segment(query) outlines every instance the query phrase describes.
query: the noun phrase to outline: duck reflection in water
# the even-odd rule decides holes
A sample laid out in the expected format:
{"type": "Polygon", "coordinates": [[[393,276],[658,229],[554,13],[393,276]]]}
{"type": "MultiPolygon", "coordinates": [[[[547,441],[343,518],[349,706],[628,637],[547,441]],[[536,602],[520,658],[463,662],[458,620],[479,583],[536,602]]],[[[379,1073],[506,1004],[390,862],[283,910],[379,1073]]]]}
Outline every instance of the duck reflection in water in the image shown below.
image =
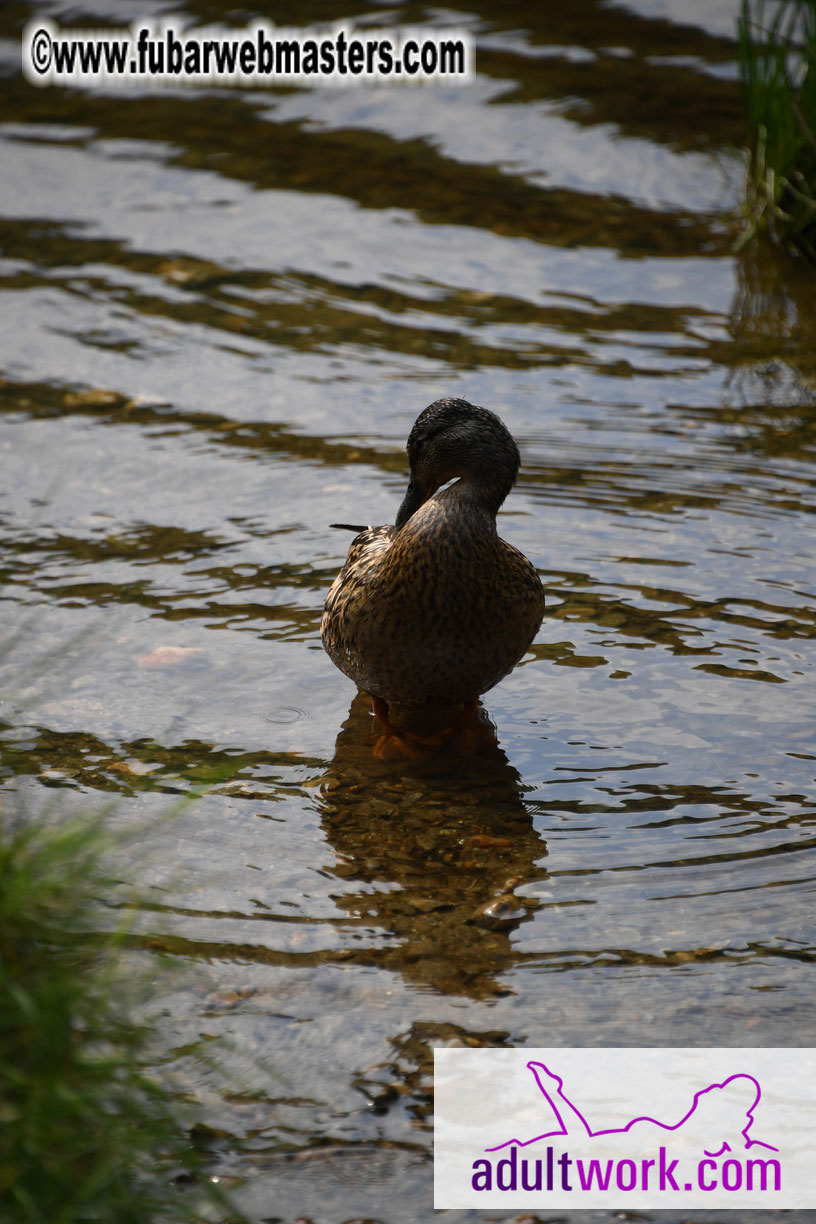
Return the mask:
{"type": "Polygon", "coordinates": [[[320,630],[325,648],[334,663],[367,693],[384,732],[374,749],[377,757],[420,756],[452,741],[460,752],[471,753],[496,739],[478,711],[478,698],[511,672],[530,645],[543,619],[545,594],[532,562],[497,535],[496,514],[516,479],[521,459],[515,441],[496,414],[459,398],[438,399],[420,414],[407,440],[410,482],[393,526],[358,528],[344,565],[327,596],[320,630]]]}
{"type": "Polygon", "coordinates": [[[432,759],[384,761],[371,757],[371,716],[365,694],[357,693],[337,739],[333,763],[321,781],[319,807],[326,836],[338,858],[327,870],[344,884],[333,899],[363,935],[367,928],[376,932],[370,952],[355,949],[355,956],[444,993],[484,998],[508,992],[497,976],[517,961],[509,936],[519,924],[532,916],[537,903],[519,892],[522,885],[547,877],[541,862],[547,851],[523,802],[520,777],[496,742],[483,745],[480,754],[465,761],[451,753],[437,753],[432,759]],[[383,928],[397,939],[382,941],[383,928]]]}

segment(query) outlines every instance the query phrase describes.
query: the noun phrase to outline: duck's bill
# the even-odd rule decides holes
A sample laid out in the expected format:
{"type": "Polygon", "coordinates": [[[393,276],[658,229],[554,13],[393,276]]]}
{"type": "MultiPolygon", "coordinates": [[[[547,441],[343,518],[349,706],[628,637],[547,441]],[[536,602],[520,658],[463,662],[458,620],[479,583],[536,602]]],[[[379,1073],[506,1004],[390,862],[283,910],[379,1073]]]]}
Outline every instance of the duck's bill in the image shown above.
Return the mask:
{"type": "Polygon", "coordinates": [[[399,530],[408,520],[433,493],[433,489],[412,477],[409,482],[407,490],[396,517],[395,524],[399,530]]]}

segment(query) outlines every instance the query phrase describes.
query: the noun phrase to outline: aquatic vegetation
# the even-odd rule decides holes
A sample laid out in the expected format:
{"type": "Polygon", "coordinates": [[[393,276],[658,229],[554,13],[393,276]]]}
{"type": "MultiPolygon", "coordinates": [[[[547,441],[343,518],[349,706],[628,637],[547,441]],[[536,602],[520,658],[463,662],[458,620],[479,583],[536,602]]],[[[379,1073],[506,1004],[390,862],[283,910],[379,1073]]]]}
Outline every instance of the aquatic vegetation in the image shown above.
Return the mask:
{"type": "Polygon", "coordinates": [[[741,243],[760,233],[788,250],[816,261],[816,9],[810,0],[788,0],[768,6],[764,0],[743,0],[739,26],[739,57],[751,155],[746,206],[746,224],[741,243]]]}
{"type": "Polygon", "coordinates": [[[101,935],[94,917],[107,883],[101,860],[109,843],[100,819],[74,820],[58,825],[13,821],[0,814],[0,1216],[5,1224],[65,1224],[93,1220],[130,1224],[153,1224],[158,1221],[202,1219],[200,1203],[214,1194],[197,1172],[197,1159],[171,1093],[144,1070],[151,1028],[132,1017],[143,1001],[145,983],[122,964],[122,935],[101,935]],[[199,1182],[199,1192],[181,1193],[180,1183],[199,1182]]]}

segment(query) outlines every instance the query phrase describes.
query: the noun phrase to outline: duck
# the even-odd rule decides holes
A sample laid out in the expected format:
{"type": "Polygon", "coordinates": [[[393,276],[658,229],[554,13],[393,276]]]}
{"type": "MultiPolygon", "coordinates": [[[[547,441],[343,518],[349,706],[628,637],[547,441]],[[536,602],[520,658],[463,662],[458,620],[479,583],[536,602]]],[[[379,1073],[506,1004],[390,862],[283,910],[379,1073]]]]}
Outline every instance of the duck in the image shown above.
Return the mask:
{"type": "Polygon", "coordinates": [[[345,562],[326,596],[321,625],[322,644],[333,663],[371,698],[373,711],[387,736],[400,738],[400,726],[415,728],[439,711],[476,711],[480,697],[506,677],[526,653],[541,625],[545,608],[544,589],[533,563],[521,552],[498,535],[496,515],[518,477],[520,452],[509,430],[494,412],[457,397],[443,397],[430,404],[417,418],[406,442],[410,480],[393,524],[356,529],[345,562]]]}

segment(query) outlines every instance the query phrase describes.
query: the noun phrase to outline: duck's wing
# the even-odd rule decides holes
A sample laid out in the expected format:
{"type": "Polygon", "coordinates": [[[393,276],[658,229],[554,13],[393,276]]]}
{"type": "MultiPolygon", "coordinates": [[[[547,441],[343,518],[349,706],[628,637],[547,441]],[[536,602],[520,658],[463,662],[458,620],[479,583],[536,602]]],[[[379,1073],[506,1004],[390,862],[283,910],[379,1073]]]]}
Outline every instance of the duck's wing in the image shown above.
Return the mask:
{"type": "Polygon", "coordinates": [[[369,592],[376,582],[384,559],[396,534],[396,528],[391,525],[364,528],[351,542],[345,563],[333,583],[326,597],[321,625],[321,635],[325,649],[338,667],[358,683],[357,634],[360,622],[370,618],[369,592]]]}
{"type": "Polygon", "coordinates": [[[345,564],[341,573],[340,578],[354,568],[361,564],[367,567],[371,564],[375,564],[389,547],[396,533],[396,529],[392,524],[374,527],[368,527],[361,529],[350,544],[345,564]]]}

